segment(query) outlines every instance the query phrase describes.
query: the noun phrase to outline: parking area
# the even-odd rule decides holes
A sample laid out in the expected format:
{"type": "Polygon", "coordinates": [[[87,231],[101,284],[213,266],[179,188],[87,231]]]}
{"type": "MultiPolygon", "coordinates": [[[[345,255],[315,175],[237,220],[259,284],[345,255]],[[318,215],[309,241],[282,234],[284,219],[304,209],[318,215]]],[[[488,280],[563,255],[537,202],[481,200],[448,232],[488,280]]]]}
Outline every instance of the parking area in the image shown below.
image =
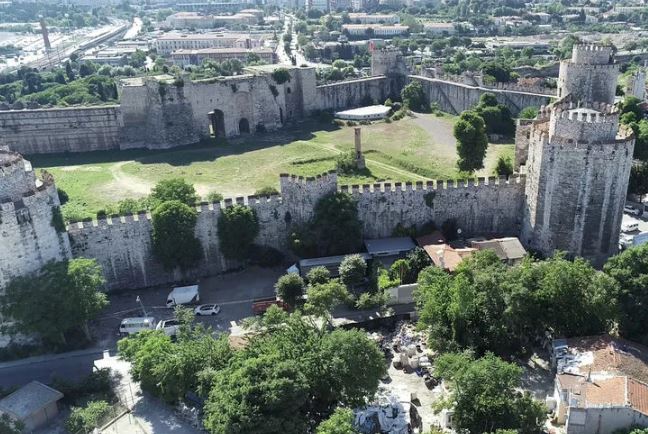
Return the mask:
{"type": "MultiPolygon", "coordinates": [[[[216,331],[228,331],[241,320],[252,315],[251,305],[254,299],[274,295],[274,284],[281,275],[285,273],[285,268],[266,268],[252,267],[244,270],[202,279],[198,282],[200,286],[200,304],[216,303],[221,306],[220,314],[213,316],[199,316],[196,320],[211,327],[216,331]]],[[[172,289],[172,285],[128,291],[109,295],[110,304],[95,323],[93,329],[100,346],[104,348],[113,347],[118,338],[118,330],[121,320],[128,317],[143,316],[145,311],[148,316],[153,316],[157,320],[173,318],[173,309],[167,308],[166,303],[167,296],[172,289]]]]}

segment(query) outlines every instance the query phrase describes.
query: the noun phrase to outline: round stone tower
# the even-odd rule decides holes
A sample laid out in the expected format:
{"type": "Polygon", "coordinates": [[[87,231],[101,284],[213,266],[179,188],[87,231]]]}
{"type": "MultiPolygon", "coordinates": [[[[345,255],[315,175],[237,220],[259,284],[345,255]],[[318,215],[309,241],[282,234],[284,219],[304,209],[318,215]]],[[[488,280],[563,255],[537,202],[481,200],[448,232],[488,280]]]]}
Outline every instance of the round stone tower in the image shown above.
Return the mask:
{"type": "Polygon", "coordinates": [[[0,290],[14,277],[24,275],[38,270],[49,261],[58,261],[70,258],[70,246],[60,213],[60,202],[53,178],[50,174],[43,172],[42,179],[37,179],[29,162],[23,159],[21,155],[5,150],[0,151],[0,290]]]}
{"type": "Polygon", "coordinates": [[[561,61],[558,83],[558,97],[562,98],[570,94],[574,101],[580,101],[614,103],[618,72],[618,65],[613,62],[613,52],[611,47],[599,45],[574,45],[571,59],[561,61]]]}

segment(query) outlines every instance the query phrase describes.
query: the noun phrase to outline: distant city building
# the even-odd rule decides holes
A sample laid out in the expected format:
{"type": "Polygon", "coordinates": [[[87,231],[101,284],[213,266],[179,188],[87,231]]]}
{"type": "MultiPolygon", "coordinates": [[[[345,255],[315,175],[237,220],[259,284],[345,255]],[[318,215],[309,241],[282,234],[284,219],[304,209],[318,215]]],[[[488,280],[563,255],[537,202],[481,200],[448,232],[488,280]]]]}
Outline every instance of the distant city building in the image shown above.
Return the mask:
{"type": "Polygon", "coordinates": [[[172,52],[171,57],[173,63],[179,66],[198,65],[202,64],[206,60],[211,60],[217,62],[221,62],[234,59],[244,62],[248,61],[251,55],[255,55],[259,57],[262,62],[269,63],[276,63],[276,56],[274,50],[267,48],[256,48],[251,50],[238,48],[206,48],[208,49],[190,50],[179,50],[172,52]]]}
{"type": "Polygon", "coordinates": [[[264,45],[264,38],[252,38],[249,34],[235,33],[203,33],[189,34],[173,32],[169,32],[160,36],[155,42],[154,46],[157,50],[158,54],[166,55],[181,49],[187,50],[191,50],[211,48],[241,48],[250,49],[260,47],[264,45]]]}
{"type": "Polygon", "coordinates": [[[206,29],[230,25],[255,25],[263,15],[262,11],[254,10],[254,13],[241,12],[233,15],[206,15],[195,12],[178,12],[167,17],[164,23],[165,27],[176,29],[206,29]],[[261,11],[261,15],[257,14],[261,11]]]}
{"type": "Polygon", "coordinates": [[[351,36],[397,36],[407,34],[410,27],[398,24],[390,26],[386,25],[352,24],[345,24],[341,26],[344,33],[345,30],[351,36]]]}
{"type": "Polygon", "coordinates": [[[175,9],[182,11],[191,11],[209,13],[224,13],[228,12],[232,13],[239,12],[240,10],[248,8],[250,4],[242,2],[193,2],[191,3],[179,3],[175,5],[175,9]]]}
{"type": "Polygon", "coordinates": [[[378,14],[356,13],[349,13],[349,17],[352,23],[359,24],[396,24],[400,23],[400,16],[393,14],[378,14]]]}
{"type": "Polygon", "coordinates": [[[452,35],[456,32],[456,28],[454,23],[429,22],[424,23],[424,31],[433,35],[442,35],[446,34],[448,35],[452,35]]]}

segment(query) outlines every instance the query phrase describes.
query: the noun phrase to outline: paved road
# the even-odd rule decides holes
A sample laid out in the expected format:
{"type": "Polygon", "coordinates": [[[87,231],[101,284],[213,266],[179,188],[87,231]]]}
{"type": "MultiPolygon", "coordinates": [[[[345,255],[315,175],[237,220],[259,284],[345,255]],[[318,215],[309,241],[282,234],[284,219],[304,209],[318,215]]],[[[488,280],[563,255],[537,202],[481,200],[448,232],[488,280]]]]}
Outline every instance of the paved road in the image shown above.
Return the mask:
{"type": "Polygon", "coordinates": [[[94,361],[103,358],[103,349],[95,349],[86,351],[66,353],[58,355],[38,357],[14,362],[0,363],[0,387],[5,388],[22,385],[34,380],[46,383],[51,383],[54,378],[61,378],[76,382],[91,373],[94,361]]]}

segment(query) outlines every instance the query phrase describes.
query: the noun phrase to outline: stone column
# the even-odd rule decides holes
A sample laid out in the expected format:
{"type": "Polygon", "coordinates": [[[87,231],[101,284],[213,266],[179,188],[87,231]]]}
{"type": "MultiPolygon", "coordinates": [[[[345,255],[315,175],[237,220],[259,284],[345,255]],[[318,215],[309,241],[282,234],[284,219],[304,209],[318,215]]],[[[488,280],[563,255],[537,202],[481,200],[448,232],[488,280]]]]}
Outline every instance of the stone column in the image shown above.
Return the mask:
{"type": "Polygon", "coordinates": [[[361,127],[354,127],[355,139],[355,151],[356,155],[355,159],[357,168],[361,170],[366,168],[365,160],[362,154],[361,143],[361,127]]]}

